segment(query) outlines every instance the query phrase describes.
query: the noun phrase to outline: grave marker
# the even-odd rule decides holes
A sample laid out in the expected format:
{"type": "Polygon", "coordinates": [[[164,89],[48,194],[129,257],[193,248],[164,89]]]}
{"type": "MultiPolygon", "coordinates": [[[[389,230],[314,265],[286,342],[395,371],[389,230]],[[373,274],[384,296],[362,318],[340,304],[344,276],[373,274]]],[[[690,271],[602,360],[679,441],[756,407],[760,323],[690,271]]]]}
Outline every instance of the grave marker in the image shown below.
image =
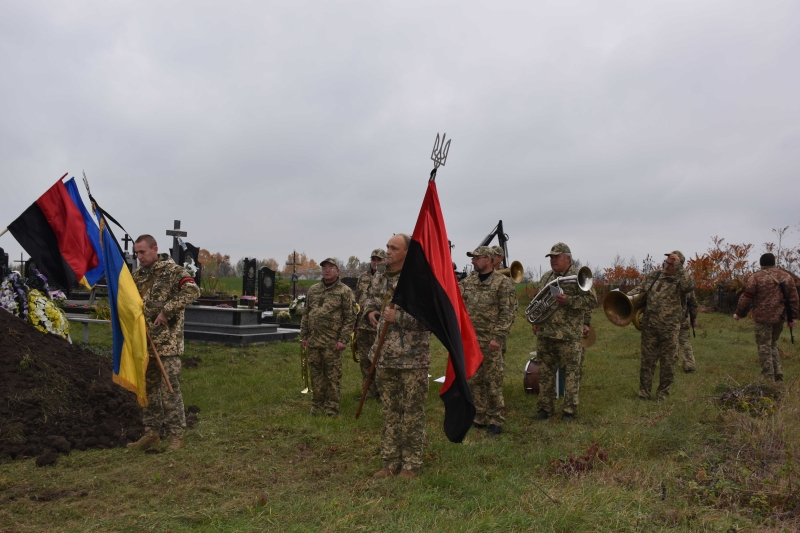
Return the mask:
{"type": "Polygon", "coordinates": [[[275,284],[276,272],[267,266],[263,266],[258,271],[258,307],[259,311],[272,310],[274,305],[275,284]]]}
{"type": "Polygon", "coordinates": [[[254,257],[253,259],[244,258],[242,270],[243,283],[242,288],[242,296],[256,296],[256,287],[257,279],[256,275],[257,261],[254,257]]]}

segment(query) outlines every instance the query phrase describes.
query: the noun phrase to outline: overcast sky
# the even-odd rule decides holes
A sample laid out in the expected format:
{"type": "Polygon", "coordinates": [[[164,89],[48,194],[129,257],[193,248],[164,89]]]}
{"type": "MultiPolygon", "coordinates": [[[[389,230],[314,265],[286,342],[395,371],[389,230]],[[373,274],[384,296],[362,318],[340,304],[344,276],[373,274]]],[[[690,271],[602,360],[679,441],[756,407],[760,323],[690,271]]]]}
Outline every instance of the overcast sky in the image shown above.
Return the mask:
{"type": "MultiPolygon", "coordinates": [[[[78,178],[85,169],[94,195],[132,234],[151,233],[168,249],[165,231],[179,218],[192,244],[233,257],[274,257],[282,264],[294,248],[319,261],[328,256],[365,258],[395,232],[412,232],[432,168],[430,153],[437,132],[446,132],[452,143],[446,166],[438,170],[437,186],[457,265],[463,267],[468,252],[502,219],[509,238],[509,257],[537,269],[553,242],[565,241],[581,261],[608,267],[616,254],[640,260],[679,248],[688,255],[706,250],[713,235],[758,246],[773,237],[771,228],[792,226],[789,243],[799,243],[800,91],[800,5],[797,1],[539,2],[150,2],[72,2],[3,1],[0,10],[0,229],[9,223],[65,172],[78,178]]],[[[8,233],[0,245],[18,259],[21,249],[8,233]]]]}

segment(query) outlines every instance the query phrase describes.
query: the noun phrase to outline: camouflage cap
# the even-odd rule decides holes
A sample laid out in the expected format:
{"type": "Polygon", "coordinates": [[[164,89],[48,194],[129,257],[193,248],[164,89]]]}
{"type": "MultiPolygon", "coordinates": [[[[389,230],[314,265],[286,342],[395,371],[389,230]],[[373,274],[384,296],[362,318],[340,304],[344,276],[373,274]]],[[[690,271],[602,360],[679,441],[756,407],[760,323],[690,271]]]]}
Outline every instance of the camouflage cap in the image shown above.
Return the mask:
{"type": "Polygon", "coordinates": [[[378,248],[378,249],[373,250],[369,258],[378,257],[382,259],[386,259],[386,252],[382,249],[378,248]]]}
{"type": "Polygon", "coordinates": [[[505,253],[502,247],[498,245],[496,245],[491,248],[495,251],[495,255],[505,257],[505,253]]]}
{"type": "Polygon", "coordinates": [[[551,247],[550,253],[546,254],[546,257],[555,256],[559,255],[563,253],[571,253],[570,249],[564,242],[560,242],[555,244],[551,247]]]}
{"type": "Polygon", "coordinates": [[[679,258],[681,264],[685,264],[685,257],[683,253],[677,250],[676,250],[666,254],[663,254],[668,257],[669,255],[674,254],[679,258]]]}
{"type": "Polygon", "coordinates": [[[475,250],[471,252],[467,252],[467,256],[471,257],[478,256],[487,256],[491,258],[495,257],[495,252],[492,247],[486,246],[478,246],[475,250]]]}
{"type": "Polygon", "coordinates": [[[330,264],[338,269],[339,267],[337,260],[334,258],[329,258],[331,257],[324,259],[320,264],[320,266],[322,266],[326,263],[330,264]]]}

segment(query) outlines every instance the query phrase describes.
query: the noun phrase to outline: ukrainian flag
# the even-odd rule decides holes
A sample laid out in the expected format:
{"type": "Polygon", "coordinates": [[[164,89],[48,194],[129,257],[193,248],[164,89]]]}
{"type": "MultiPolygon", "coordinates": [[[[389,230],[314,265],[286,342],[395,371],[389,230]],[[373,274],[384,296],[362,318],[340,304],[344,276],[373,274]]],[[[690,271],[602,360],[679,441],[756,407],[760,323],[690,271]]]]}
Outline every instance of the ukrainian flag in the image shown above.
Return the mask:
{"type": "Polygon", "coordinates": [[[86,208],[82,200],[77,186],[73,177],[64,183],[64,184],[69,195],[79,210],[85,225],[87,235],[96,254],[99,259],[97,266],[85,272],[84,277],[78,282],[91,289],[103,277],[105,268],[100,241],[100,232],[96,224],[86,208]]]}
{"type": "Polygon", "coordinates": [[[122,387],[135,393],[140,405],[147,406],[145,374],[148,361],[146,326],[143,310],[143,303],[136,286],[116,243],[105,225],[105,220],[98,215],[101,231],[100,235],[107,280],[111,318],[113,346],[113,381],[122,387]]]}

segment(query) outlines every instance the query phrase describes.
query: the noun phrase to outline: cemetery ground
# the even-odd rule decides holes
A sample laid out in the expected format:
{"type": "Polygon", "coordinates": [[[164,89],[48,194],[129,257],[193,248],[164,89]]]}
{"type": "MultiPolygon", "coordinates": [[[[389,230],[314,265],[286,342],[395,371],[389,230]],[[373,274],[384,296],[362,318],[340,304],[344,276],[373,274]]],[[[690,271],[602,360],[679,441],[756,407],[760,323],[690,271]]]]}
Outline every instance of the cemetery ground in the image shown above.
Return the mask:
{"type": "MultiPolygon", "coordinates": [[[[691,375],[678,370],[671,397],[666,402],[638,401],[639,336],[634,329],[611,326],[598,308],[592,320],[599,340],[586,353],[579,419],[573,423],[531,421],[537,396],[523,394],[523,370],[536,343],[520,307],[506,356],[505,398],[508,409],[503,435],[495,436],[472,429],[462,445],[449,443],[441,430],[443,407],[433,380],[426,405],[428,418],[425,466],[419,479],[372,480],[371,475],[381,467],[379,455],[381,416],[378,403],[368,402],[359,420],[353,419],[361,374],[346,350],[340,417],[309,417],[309,397],[302,395],[298,343],[281,343],[240,349],[187,343],[185,356],[201,358],[200,366],[183,369],[184,402],[200,406],[199,422],[187,432],[187,447],[175,453],[148,454],[122,448],[76,452],[61,457],[55,466],[38,468],[30,458],[0,465],[0,532],[57,531],[298,531],[561,531],[796,531],[798,527],[798,405],[798,345],[789,344],[786,330],[779,344],[786,355],[781,400],[774,404],[769,386],[761,389],[767,397],[747,397],[743,386],[754,382],[759,371],[750,319],[737,322],[725,314],[701,314],[694,346],[699,370],[691,375]],[[720,387],[728,387],[726,408],[714,400],[724,395],[720,387]]],[[[111,336],[106,325],[92,326],[90,349],[108,354],[111,336]]],[[[444,373],[446,355],[435,341],[431,381],[444,373]]]]}

